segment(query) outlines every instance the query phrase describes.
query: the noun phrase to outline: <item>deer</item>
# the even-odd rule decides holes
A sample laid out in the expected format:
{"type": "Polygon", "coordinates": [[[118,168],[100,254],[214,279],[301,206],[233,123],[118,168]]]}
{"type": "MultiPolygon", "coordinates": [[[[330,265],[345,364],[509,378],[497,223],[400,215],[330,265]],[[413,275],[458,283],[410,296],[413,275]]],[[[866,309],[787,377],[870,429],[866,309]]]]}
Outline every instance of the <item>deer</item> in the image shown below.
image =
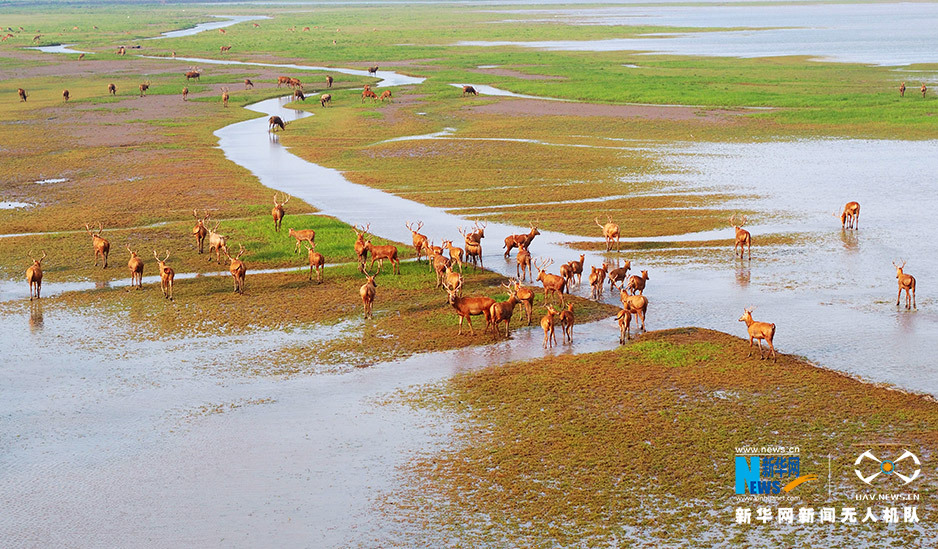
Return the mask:
{"type": "Polygon", "coordinates": [[[66,103],[69,101],[70,97],[70,93],[68,89],[64,89],[66,90],[63,90],[62,94],[64,102],[66,103]]]}
{"type": "Polygon", "coordinates": [[[627,339],[630,339],[630,332],[631,314],[628,310],[623,308],[618,313],[616,317],[620,332],[619,342],[621,346],[626,343],[627,339]]]}
{"type": "Polygon", "coordinates": [[[481,239],[484,238],[484,229],[486,225],[484,222],[481,226],[476,222],[474,231],[467,233],[463,227],[458,228],[459,233],[464,237],[465,247],[465,256],[467,261],[471,260],[474,268],[477,268],[477,260],[478,266],[485,267],[482,263],[482,254],[481,239]]]}
{"type": "Polygon", "coordinates": [[[760,356],[760,360],[764,359],[763,353],[762,340],[766,341],[772,354],[773,362],[777,361],[776,354],[773,343],[776,327],[775,323],[758,322],[753,320],[751,312],[755,310],[752,306],[744,309],[744,314],[737,320],[746,324],[749,337],[749,352],[747,357],[751,357],[752,351],[753,339],[758,340],[760,356]]]}
{"type": "MultiPolygon", "coordinates": [[[[573,260],[569,262],[573,273],[577,279],[576,283],[579,288],[581,281],[584,265],[585,258],[585,254],[581,254],[578,260],[573,260]]],[[[571,278],[571,284],[572,282],[572,276],[571,278]]]]}
{"type": "Polygon", "coordinates": [[[305,96],[303,92],[299,89],[294,89],[293,93],[293,97],[292,95],[294,101],[298,100],[306,102],[305,101],[305,96]]]}
{"type": "Polygon", "coordinates": [[[274,198],[274,206],[271,211],[274,223],[275,232],[280,232],[283,217],[286,215],[283,207],[290,199],[290,195],[286,195],[287,199],[282,202],[278,202],[278,193],[275,193],[274,198]]]}
{"type": "Polygon", "coordinates": [[[79,62],[80,61],[83,60],[86,54],[85,53],[81,53],[78,57],[79,62]]]}
{"type": "Polygon", "coordinates": [[[204,240],[208,233],[208,230],[204,224],[208,217],[207,212],[204,217],[199,217],[195,208],[192,213],[197,220],[197,224],[192,228],[191,234],[195,237],[197,241],[198,253],[202,255],[204,247],[204,240]]]}
{"type": "Polygon", "coordinates": [[[743,216],[741,222],[737,226],[735,219],[735,213],[729,219],[730,224],[735,229],[734,258],[736,255],[736,248],[739,247],[739,256],[741,260],[743,256],[744,248],[748,246],[749,259],[751,260],[751,233],[741,227],[747,222],[747,217],[743,216]]]}
{"type": "Polygon", "coordinates": [[[161,281],[160,286],[164,297],[174,301],[173,292],[174,270],[165,264],[170,255],[168,249],[166,252],[166,256],[161,260],[158,256],[156,250],[153,250],[153,254],[157,261],[161,281]]]}
{"type": "Polygon", "coordinates": [[[843,229],[858,229],[858,222],[860,211],[860,203],[853,201],[847,203],[844,207],[840,217],[843,229]]]}
{"type": "Polygon", "coordinates": [[[599,224],[598,217],[594,218],[595,223],[601,228],[606,244],[606,250],[607,252],[611,251],[613,239],[615,240],[616,248],[616,252],[619,252],[620,248],[619,244],[620,234],[620,230],[618,224],[612,222],[610,217],[607,216],[607,224],[599,224]]]}
{"type": "Polygon", "coordinates": [[[642,324],[640,328],[642,332],[646,331],[645,326],[645,318],[648,304],[648,300],[644,295],[630,296],[623,289],[620,293],[620,297],[624,310],[631,314],[637,315],[642,324]]]}
{"type": "Polygon", "coordinates": [[[606,276],[607,264],[603,263],[601,267],[591,267],[591,272],[589,276],[589,280],[591,288],[591,299],[599,301],[602,297],[604,284],[606,276]]]}
{"type": "Polygon", "coordinates": [[[364,272],[364,265],[367,259],[368,252],[364,236],[370,228],[370,223],[365,226],[366,227],[361,228],[356,225],[353,225],[353,230],[356,234],[356,240],[354,247],[358,259],[359,267],[359,271],[364,272]]]}
{"type": "Polygon", "coordinates": [[[419,231],[423,225],[422,221],[417,221],[417,227],[413,229],[413,224],[406,220],[405,225],[412,234],[412,240],[418,263],[422,255],[426,255],[429,262],[430,258],[428,252],[428,240],[426,236],[419,233],[419,231]]]}
{"type": "Polygon", "coordinates": [[[566,279],[557,275],[547,273],[545,269],[553,263],[553,259],[548,259],[540,264],[536,259],[533,263],[534,267],[540,272],[536,280],[543,283],[545,303],[551,295],[556,294],[559,296],[561,304],[565,304],[563,294],[566,290],[566,279]]]}
{"type": "Polygon", "coordinates": [[[326,75],[326,78],[327,88],[331,88],[334,80],[332,76],[330,75],[326,75]]]}
{"type": "Polygon", "coordinates": [[[925,83],[922,83],[921,88],[922,97],[925,98],[926,96],[927,88],[925,83]]]}
{"type": "MultiPolygon", "coordinates": [[[[209,253],[215,252],[216,256],[216,262],[221,264],[220,256],[223,252],[227,255],[227,236],[224,236],[216,232],[220,222],[216,222],[215,226],[208,231],[209,253]]],[[[210,256],[207,260],[211,261],[210,256]]]]}
{"type": "Polygon", "coordinates": [[[389,102],[393,102],[391,100],[392,96],[392,92],[389,90],[384,90],[381,95],[380,94],[379,100],[383,102],[386,100],[389,102]]]}
{"type": "Polygon", "coordinates": [[[182,96],[184,101],[187,101],[187,97],[189,93],[189,90],[187,86],[183,88],[182,92],[182,96]]]}
{"type": "Polygon", "coordinates": [[[128,268],[131,274],[131,288],[142,289],[142,279],[144,267],[144,263],[142,259],[140,259],[135,251],[131,250],[129,246],[125,246],[128,252],[131,254],[128,263],[128,268]]]}
{"type": "Polygon", "coordinates": [[[481,244],[472,242],[474,243],[467,243],[465,251],[467,261],[471,261],[474,269],[474,271],[477,267],[477,261],[479,268],[484,268],[484,265],[482,261],[482,251],[481,244]]]}
{"type": "Polygon", "coordinates": [[[464,250],[454,246],[452,240],[442,240],[442,249],[448,251],[450,257],[451,263],[455,262],[461,274],[463,271],[464,255],[464,250]]]}
{"type": "Polygon", "coordinates": [[[269,124],[268,133],[275,132],[277,127],[284,131],[286,123],[278,116],[274,115],[274,116],[269,117],[268,122],[269,124]]]}
{"type": "Polygon", "coordinates": [[[395,246],[391,245],[374,246],[369,239],[365,244],[365,248],[372,258],[369,270],[374,266],[375,261],[380,261],[377,273],[379,273],[382,267],[385,259],[389,260],[393,267],[394,274],[400,274],[400,263],[398,257],[398,250],[395,246]]]}
{"type": "Polygon", "coordinates": [[[906,90],[906,87],[905,82],[901,82],[899,88],[900,97],[904,97],[904,94],[906,90]]]}
{"type": "Polygon", "coordinates": [[[35,299],[40,299],[40,293],[43,274],[41,264],[47,254],[43,251],[39,260],[33,258],[30,251],[28,255],[33,263],[26,271],[26,277],[29,287],[31,302],[34,298],[35,293],[35,299]]]}
{"type": "Polygon", "coordinates": [[[376,296],[376,288],[377,284],[375,279],[378,273],[371,275],[366,271],[362,271],[367,280],[360,288],[359,292],[362,299],[365,318],[373,318],[373,314],[372,310],[374,301],[376,296]]]}
{"type": "MultiPolygon", "coordinates": [[[[561,265],[560,270],[560,276],[565,279],[568,287],[572,286],[575,275],[573,270],[573,266],[568,262],[561,265]]],[[[519,251],[520,254],[520,248],[519,251]]]]}
{"type": "Polygon", "coordinates": [[[555,310],[552,305],[547,305],[547,315],[543,316],[540,323],[544,333],[544,337],[543,348],[551,348],[556,344],[555,329],[556,321],[554,317],[558,315],[558,311],[555,310]]]}
{"type": "Polygon", "coordinates": [[[632,295],[643,295],[643,291],[646,285],[646,282],[649,278],[647,270],[641,270],[641,276],[633,275],[629,278],[628,283],[625,290],[632,295]]]}
{"type": "Polygon", "coordinates": [[[103,268],[107,269],[108,256],[110,248],[109,241],[102,237],[100,233],[103,233],[103,226],[99,221],[99,227],[98,232],[93,232],[90,228],[89,224],[86,223],[86,231],[92,238],[92,243],[94,251],[94,257],[95,261],[94,266],[98,266],[98,256],[100,255],[103,260],[104,265],[103,268]]]}
{"type": "Polygon", "coordinates": [[[321,284],[323,281],[324,257],[323,255],[315,251],[315,244],[313,243],[308,244],[304,241],[304,246],[308,251],[309,272],[308,279],[311,282],[314,268],[315,268],[317,276],[317,283],[321,284]]]}
{"type": "Polygon", "coordinates": [[[525,311],[527,325],[531,325],[533,310],[533,305],[535,294],[533,289],[524,285],[520,280],[516,280],[515,283],[516,294],[525,311]]]}
{"type": "Polygon", "coordinates": [[[192,79],[199,81],[201,73],[198,69],[191,69],[183,74],[188,82],[192,79]]]}
{"type": "Polygon", "coordinates": [[[452,290],[459,294],[460,294],[464,281],[462,275],[451,270],[450,266],[446,266],[443,276],[443,286],[448,290],[446,291],[452,290]]]}
{"type": "Polygon", "coordinates": [[[527,280],[526,275],[530,275],[530,279],[533,280],[533,273],[531,269],[531,262],[532,260],[531,255],[525,247],[520,247],[516,256],[517,265],[516,266],[516,275],[519,280],[527,280]]]}
{"type": "Polygon", "coordinates": [[[218,29],[219,33],[224,34],[226,34],[227,31],[223,28],[219,28],[221,29],[218,29]]]}
{"type": "Polygon", "coordinates": [[[372,66],[367,69],[369,74],[370,75],[375,76],[379,68],[378,66],[372,66]]]}
{"type": "Polygon", "coordinates": [[[277,80],[277,87],[279,88],[283,85],[285,85],[289,86],[291,81],[291,77],[287,76],[279,76],[277,80]]]}
{"type": "Polygon", "coordinates": [[[899,288],[896,306],[899,307],[902,291],[905,290],[906,294],[906,309],[917,308],[915,304],[915,290],[916,282],[913,276],[902,272],[907,262],[903,261],[901,266],[893,262],[893,266],[895,267],[897,272],[896,276],[899,288]],[[910,305],[910,290],[911,292],[911,308],[910,305]]]}
{"type": "MultiPolygon", "coordinates": [[[[630,269],[631,268],[630,261],[626,260],[624,265],[608,271],[607,275],[611,292],[618,285],[620,289],[623,284],[626,280],[630,269]]],[[[618,266],[618,260],[616,262],[618,266]]]]}
{"type": "Polygon", "coordinates": [[[260,25],[256,23],[252,23],[253,28],[259,28],[260,26],[260,25]]]}
{"type": "Polygon", "coordinates": [[[474,87],[470,85],[464,85],[462,88],[462,94],[463,96],[467,95],[471,95],[478,96],[478,93],[474,87]]]}
{"type": "Polygon", "coordinates": [[[24,88],[18,88],[18,95],[20,99],[20,102],[27,102],[27,94],[24,88]]]}
{"type": "Polygon", "coordinates": [[[121,56],[127,55],[126,54],[126,50],[124,46],[120,46],[118,49],[117,54],[121,56]]]}
{"type": "Polygon", "coordinates": [[[512,249],[517,246],[522,246],[528,249],[535,236],[539,235],[540,233],[535,225],[531,222],[529,233],[525,234],[511,235],[505,238],[504,245],[505,251],[504,256],[507,260],[512,249]]]}
{"type": "MultiPolygon", "coordinates": [[[[493,303],[490,308],[488,321],[492,327],[493,337],[497,338],[499,334],[499,323],[505,322],[505,338],[510,337],[509,334],[510,323],[515,306],[520,302],[512,282],[500,285],[508,291],[509,297],[506,301],[493,303]]],[[[489,325],[487,325],[485,330],[489,330],[489,325]]]]}
{"type": "Polygon", "coordinates": [[[320,97],[321,107],[325,108],[326,104],[331,102],[332,98],[331,94],[325,93],[327,94],[322,94],[320,97]]]}
{"type": "Polygon", "coordinates": [[[116,85],[113,83],[109,83],[107,87],[108,93],[111,95],[116,95],[116,85]]]}
{"type": "Polygon", "coordinates": [[[432,268],[435,273],[437,282],[436,283],[437,288],[443,286],[445,279],[445,273],[450,267],[450,260],[441,254],[436,252],[430,255],[432,256],[427,260],[431,262],[432,268]]]}
{"type": "Polygon", "coordinates": [[[296,239],[296,243],[294,253],[297,254],[302,242],[309,242],[310,245],[315,246],[315,230],[310,229],[302,230],[295,230],[292,228],[288,228],[288,235],[296,239]]]}
{"type": "Polygon", "coordinates": [[[371,98],[374,102],[378,97],[376,93],[370,89],[366,87],[363,91],[362,93],[362,97],[361,102],[363,103],[365,98],[371,98]]]}
{"type": "Polygon", "coordinates": [[[471,316],[484,315],[487,327],[491,322],[491,308],[495,301],[494,299],[484,296],[470,297],[461,297],[453,290],[448,290],[449,302],[456,312],[459,318],[459,328],[458,335],[462,335],[461,329],[464,318],[467,322],[472,336],[474,331],[471,321],[471,316]]]}
{"type": "Polygon", "coordinates": [[[228,46],[220,46],[220,53],[222,54],[227,53],[231,50],[232,46],[230,45],[226,45],[228,46]]]}
{"type": "Polygon", "coordinates": [[[295,90],[304,88],[303,87],[303,85],[299,79],[290,77],[289,86],[295,90]]]}
{"type": "Polygon", "coordinates": [[[573,327],[575,322],[575,316],[573,312],[574,303],[567,303],[567,307],[560,312],[560,321],[562,329],[564,341],[572,344],[573,327]]]}
{"type": "Polygon", "coordinates": [[[140,97],[144,97],[150,85],[150,79],[145,82],[140,84],[139,87],[140,93],[140,97]]]}
{"type": "Polygon", "coordinates": [[[229,97],[229,91],[227,87],[223,87],[225,88],[222,88],[222,98],[223,106],[228,109],[229,97]]]}
{"type": "Polygon", "coordinates": [[[233,259],[225,248],[225,256],[230,260],[229,271],[233,277],[234,291],[240,295],[243,295],[244,284],[246,275],[246,266],[243,261],[239,260],[246,251],[240,243],[239,245],[239,253],[233,259]]]}

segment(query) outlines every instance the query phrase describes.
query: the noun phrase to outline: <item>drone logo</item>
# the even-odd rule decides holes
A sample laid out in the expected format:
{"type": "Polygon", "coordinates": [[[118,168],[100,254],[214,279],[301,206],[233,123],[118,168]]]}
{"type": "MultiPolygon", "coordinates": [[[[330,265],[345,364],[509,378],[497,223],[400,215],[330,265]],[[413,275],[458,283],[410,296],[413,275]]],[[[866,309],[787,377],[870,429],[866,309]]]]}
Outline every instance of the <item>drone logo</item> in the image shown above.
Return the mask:
{"type": "Polygon", "coordinates": [[[872,481],[881,474],[888,476],[895,476],[904,481],[904,485],[911,483],[919,476],[921,471],[919,458],[914,454],[907,450],[897,459],[893,460],[881,460],[872,454],[871,450],[867,450],[856,459],[855,464],[855,472],[861,481],[872,486],[872,481]],[[872,460],[880,463],[879,471],[865,477],[858,467],[866,459],[872,460]],[[917,468],[913,472],[910,476],[906,476],[896,471],[897,464],[907,458],[911,458],[917,468]]]}

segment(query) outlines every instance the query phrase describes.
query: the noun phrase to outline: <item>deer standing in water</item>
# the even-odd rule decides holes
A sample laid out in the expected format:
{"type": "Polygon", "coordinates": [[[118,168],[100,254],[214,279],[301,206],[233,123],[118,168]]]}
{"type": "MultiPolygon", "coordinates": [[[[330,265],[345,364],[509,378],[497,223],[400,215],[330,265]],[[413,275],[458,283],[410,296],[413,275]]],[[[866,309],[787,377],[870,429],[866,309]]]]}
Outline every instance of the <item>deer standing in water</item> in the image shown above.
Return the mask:
{"type": "MultiPolygon", "coordinates": [[[[583,270],[584,268],[585,254],[581,254],[578,260],[573,260],[568,264],[571,266],[573,275],[576,275],[577,281],[576,283],[579,288],[580,287],[583,270]]],[[[571,278],[571,284],[572,282],[572,276],[571,278]]]]}
{"type": "Polygon", "coordinates": [[[616,247],[616,251],[619,252],[620,248],[619,244],[620,234],[619,226],[611,221],[611,218],[607,216],[608,222],[604,225],[599,223],[598,218],[594,218],[595,223],[602,229],[604,239],[605,239],[607,252],[611,251],[613,239],[615,241],[616,247]]]}
{"type": "Polygon", "coordinates": [[[591,267],[591,272],[589,276],[589,280],[591,288],[591,299],[598,300],[602,298],[604,284],[606,276],[607,264],[603,263],[601,267],[591,267]]]}
{"type": "Polygon", "coordinates": [[[367,259],[368,251],[366,246],[366,242],[364,237],[370,227],[370,223],[365,226],[366,227],[361,228],[356,225],[353,225],[353,230],[356,234],[356,240],[354,247],[358,260],[360,272],[364,272],[364,265],[367,259]]]}
{"type": "Polygon", "coordinates": [[[858,229],[858,222],[860,211],[860,203],[853,201],[846,204],[840,216],[842,223],[842,229],[858,229]]]}
{"type": "Polygon", "coordinates": [[[533,262],[534,267],[540,272],[536,280],[542,282],[544,289],[545,303],[550,295],[557,294],[562,305],[564,304],[564,299],[563,295],[566,290],[566,279],[558,275],[551,274],[546,272],[546,268],[553,263],[553,259],[548,259],[540,264],[537,260],[533,262]]]}
{"type": "Polygon", "coordinates": [[[312,281],[312,274],[315,267],[317,277],[317,283],[323,283],[324,256],[323,255],[315,251],[315,244],[309,245],[304,242],[304,246],[308,251],[309,273],[308,280],[312,281]]]}
{"type": "Polygon", "coordinates": [[[516,256],[517,265],[516,266],[516,275],[519,280],[526,280],[526,275],[530,275],[530,279],[534,280],[533,276],[532,265],[531,266],[532,259],[531,255],[526,248],[520,247],[516,256]]]}
{"type": "Polygon", "coordinates": [[[484,267],[482,260],[482,253],[481,240],[484,236],[485,223],[480,224],[476,222],[474,231],[466,233],[466,230],[460,227],[457,231],[464,237],[465,247],[465,255],[466,261],[471,261],[475,270],[478,267],[484,267]]]}
{"type": "Polygon", "coordinates": [[[305,242],[309,242],[310,245],[315,246],[315,230],[310,229],[302,230],[295,230],[289,227],[288,232],[289,236],[292,236],[296,241],[294,253],[297,254],[301,243],[305,242]]]}
{"type": "Polygon", "coordinates": [[[743,315],[737,320],[746,324],[749,337],[749,354],[746,356],[751,358],[753,339],[758,340],[761,361],[763,357],[762,339],[766,341],[772,354],[773,362],[777,361],[773,343],[776,327],[774,323],[759,322],[754,321],[751,313],[755,309],[751,307],[744,309],[743,315]]]}
{"type": "Polygon", "coordinates": [[[278,202],[278,194],[275,192],[274,199],[274,206],[271,212],[273,218],[275,231],[278,232],[281,230],[281,226],[282,220],[285,214],[284,208],[283,206],[288,202],[291,197],[288,194],[286,199],[282,202],[278,202]]]}
{"type": "Polygon", "coordinates": [[[243,261],[240,260],[241,256],[247,251],[239,243],[239,253],[234,259],[229,255],[227,249],[225,251],[225,256],[230,260],[229,271],[233,277],[234,291],[242,296],[244,287],[246,273],[246,266],[243,261]]]}
{"type": "Polygon", "coordinates": [[[40,293],[43,274],[41,266],[41,263],[46,256],[44,250],[39,260],[37,260],[32,257],[30,251],[29,256],[33,263],[26,271],[26,278],[29,285],[30,295],[30,301],[34,300],[34,293],[35,295],[35,299],[40,299],[40,293]]]}
{"type": "Polygon", "coordinates": [[[89,224],[86,223],[86,230],[92,238],[92,243],[94,251],[94,266],[98,266],[98,255],[102,257],[104,265],[103,268],[107,269],[107,264],[110,247],[109,241],[102,237],[100,233],[103,233],[103,226],[99,221],[99,227],[98,232],[93,232],[90,228],[89,224]]]}
{"type": "Polygon", "coordinates": [[[560,314],[560,321],[563,334],[564,342],[572,343],[573,328],[575,321],[575,316],[573,312],[573,303],[568,303],[566,309],[563,309],[560,314]]]}
{"type": "Polygon", "coordinates": [[[748,246],[748,257],[751,261],[751,233],[741,227],[747,222],[747,217],[743,216],[741,222],[737,226],[735,219],[735,214],[729,218],[730,225],[734,227],[735,233],[734,255],[735,257],[737,246],[739,249],[739,256],[742,260],[744,249],[748,246]]]}
{"type": "Polygon", "coordinates": [[[897,272],[896,276],[899,288],[896,305],[899,306],[902,292],[904,289],[906,293],[906,309],[917,308],[915,304],[915,290],[916,282],[913,276],[902,272],[907,262],[903,261],[901,266],[893,262],[893,266],[895,267],[897,272]],[[911,303],[910,300],[910,290],[911,292],[911,303]]]}
{"type": "Polygon", "coordinates": [[[559,313],[549,304],[547,310],[547,315],[543,316],[540,323],[544,333],[544,337],[543,348],[551,348],[556,344],[555,329],[556,322],[555,317],[559,313]]]}
{"type": "Polygon", "coordinates": [[[208,230],[204,223],[208,217],[207,212],[203,217],[199,217],[196,210],[193,210],[193,215],[197,220],[197,224],[193,228],[191,232],[197,241],[198,253],[202,255],[204,248],[204,243],[205,239],[208,234],[208,230]]]}
{"type": "Polygon", "coordinates": [[[495,300],[491,298],[483,296],[473,297],[460,297],[455,290],[448,290],[449,302],[456,312],[459,318],[459,328],[458,335],[461,335],[462,324],[464,319],[467,321],[472,336],[474,332],[471,321],[471,316],[484,315],[487,327],[491,321],[491,306],[495,304],[495,300]]]}
{"type": "Polygon", "coordinates": [[[643,291],[646,285],[646,282],[649,278],[647,270],[641,270],[641,276],[633,275],[630,277],[625,290],[632,295],[643,294],[643,291]]]}
{"type": "Polygon", "coordinates": [[[129,248],[129,246],[125,246],[127,250],[131,255],[131,256],[128,262],[128,268],[131,274],[131,288],[142,289],[142,279],[144,267],[144,262],[139,258],[137,253],[129,248]]]}
{"type": "Polygon", "coordinates": [[[623,289],[620,293],[620,297],[624,310],[631,314],[637,315],[641,323],[640,329],[644,332],[645,331],[645,317],[648,305],[648,300],[644,295],[630,296],[623,289]]]}
{"type": "Polygon", "coordinates": [[[376,295],[376,287],[377,285],[375,280],[377,273],[375,275],[371,275],[366,271],[362,271],[367,278],[366,283],[361,286],[359,291],[363,304],[365,318],[373,318],[373,305],[376,295]]]}
{"type": "MultiPolygon", "coordinates": [[[[626,260],[624,265],[608,271],[607,276],[610,286],[610,292],[617,286],[620,288],[627,279],[630,268],[630,261],[626,260]]],[[[616,265],[618,265],[618,258],[616,261],[616,265]]]]}
{"type": "Polygon", "coordinates": [[[410,221],[406,221],[405,225],[412,234],[412,240],[416,255],[417,262],[419,262],[422,255],[427,257],[428,261],[430,260],[427,247],[428,245],[428,238],[424,235],[419,233],[419,231],[423,225],[422,221],[417,221],[417,226],[415,229],[410,221]]]}
{"type": "Polygon", "coordinates": [[[540,233],[535,225],[531,222],[529,234],[511,235],[505,238],[504,245],[505,251],[504,256],[507,260],[511,251],[515,247],[523,247],[528,249],[535,236],[539,235],[540,233]]]}
{"type": "Polygon", "coordinates": [[[174,301],[173,294],[174,270],[171,268],[166,266],[165,263],[167,261],[170,254],[168,250],[166,252],[166,256],[162,260],[158,257],[157,253],[154,249],[153,254],[158,263],[158,269],[161,279],[160,286],[163,293],[164,297],[174,301]]]}
{"type": "MultiPolygon", "coordinates": [[[[520,302],[513,284],[511,281],[508,285],[502,284],[502,286],[509,293],[509,298],[503,302],[497,302],[491,305],[488,319],[493,331],[493,337],[497,337],[499,333],[498,327],[501,322],[505,322],[505,337],[509,338],[509,327],[515,306],[520,302]]],[[[487,324],[486,330],[489,329],[487,324]]]]}

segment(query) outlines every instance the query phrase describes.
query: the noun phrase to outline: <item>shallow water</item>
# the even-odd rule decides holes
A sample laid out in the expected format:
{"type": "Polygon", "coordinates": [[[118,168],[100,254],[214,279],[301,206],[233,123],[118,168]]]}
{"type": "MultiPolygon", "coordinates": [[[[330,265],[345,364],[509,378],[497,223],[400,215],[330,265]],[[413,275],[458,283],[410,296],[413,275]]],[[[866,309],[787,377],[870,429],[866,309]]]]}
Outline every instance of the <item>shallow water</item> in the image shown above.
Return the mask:
{"type": "Polygon", "coordinates": [[[40,46],[30,46],[25,49],[32,49],[47,53],[79,54],[85,53],[86,54],[93,54],[93,52],[89,52],[71,49],[72,44],[58,44],[60,45],[40,46]]]}
{"type": "Polygon", "coordinates": [[[194,35],[204,31],[221,29],[244,22],[270,19],[266,16],[244,16],[222,15],[215,15],[211,17],[222,18],[225,20],[202,23],[196,25],[190,28],[166,32],[156,37],[148,38],[148,40],[155,40],[169,38],[176,38],[194,35]]]}
{"type": "Polygon", "coordinates": [[[32,206],[32,204],[20,202],[4,201],[0,201],[0,210],[8,209],[12,209],[25,208],[32,206]]]}

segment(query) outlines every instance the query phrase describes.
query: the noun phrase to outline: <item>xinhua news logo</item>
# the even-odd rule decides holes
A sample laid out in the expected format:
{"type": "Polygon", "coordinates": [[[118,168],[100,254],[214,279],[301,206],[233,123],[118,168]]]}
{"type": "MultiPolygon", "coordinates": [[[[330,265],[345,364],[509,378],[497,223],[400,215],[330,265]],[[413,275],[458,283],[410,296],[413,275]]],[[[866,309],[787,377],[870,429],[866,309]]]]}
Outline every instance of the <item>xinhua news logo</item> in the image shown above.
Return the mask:
{"type": "Polygon", "coordinates": [[[777,495],[790,492],[803,483],[809,481],[818,479],[817,475],[812,474],[802,475],[799,448],[781,447],[763,447],[761,448],[737,448],[735,459],[735,494],[740,495],[744,494],[757,495],[777,495]]]}

